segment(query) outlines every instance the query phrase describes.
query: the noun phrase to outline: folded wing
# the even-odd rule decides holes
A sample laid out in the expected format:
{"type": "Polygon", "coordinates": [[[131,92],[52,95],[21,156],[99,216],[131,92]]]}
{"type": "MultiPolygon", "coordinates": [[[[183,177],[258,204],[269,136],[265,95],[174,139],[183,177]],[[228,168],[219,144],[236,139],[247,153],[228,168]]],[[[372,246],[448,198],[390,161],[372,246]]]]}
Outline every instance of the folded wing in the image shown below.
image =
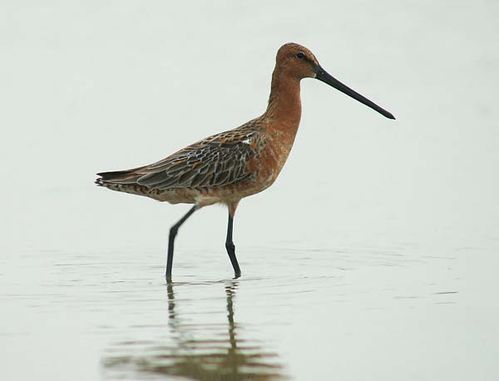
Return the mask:
{"type": "Polygon", "coordinates": [[[136,179],[136,183],[153,189],[165,190],[179,188],[188,188],[221,187],[252,178],[252,174],[247,168],[248,161],[256,154],[249,143],[250,136],[238,136],[238,139],[230,139],[230,136],[225,136],[220,135],[208,140],[203,141],[187,147],[180,151],[158,162],[137,170],[136,174],[140,176],[136,179]]]}

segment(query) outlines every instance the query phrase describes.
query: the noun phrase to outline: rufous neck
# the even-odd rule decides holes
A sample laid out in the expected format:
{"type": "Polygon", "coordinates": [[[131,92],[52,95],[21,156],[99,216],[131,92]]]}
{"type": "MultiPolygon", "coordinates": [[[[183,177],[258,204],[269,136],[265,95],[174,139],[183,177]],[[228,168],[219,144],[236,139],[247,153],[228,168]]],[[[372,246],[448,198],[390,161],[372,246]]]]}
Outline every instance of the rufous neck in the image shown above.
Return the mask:
{"type": "Polygon", "coordinates": [[[266,117],[276,121],[284,127],[292,127],[297,128],[299,124],[301,116],[300,82],[300,80],[290,75],[276,67],[273,72],[271,86],[271,91],[267,108],[265,115],[266,117]]]}

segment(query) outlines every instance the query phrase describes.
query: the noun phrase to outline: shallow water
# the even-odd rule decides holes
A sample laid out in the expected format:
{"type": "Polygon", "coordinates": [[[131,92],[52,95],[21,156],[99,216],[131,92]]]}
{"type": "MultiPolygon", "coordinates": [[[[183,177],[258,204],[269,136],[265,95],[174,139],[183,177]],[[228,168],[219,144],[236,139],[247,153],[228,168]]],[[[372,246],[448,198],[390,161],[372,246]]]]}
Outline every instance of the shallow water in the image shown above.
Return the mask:
{"type": "Polygon", "coordinates": [[[499,297],[499,197],[499,109],[495,102],[499,81],[498,2],[377,1],[333,2],[260,2],[244,5],[229,1],[180,2],[115,0],[75,2],[0,2],[0,125],[3,133],[0,142],[0,235],[0,376],[2,380],[274,380],[499,380],[499,297]],[[172,206],[99,188],[93,184],[96,172],[134,167],[154,161],[208,135],[237,126],[261,114],[266,104],[276,48],[291,40],[312,48],[325,70],[396,115],[393,122],[313,79],[302,81],[303,116],[295,145],[278,181],[264,193],[242,201],[236,213],[234,238],[243,276],[235,281],[224,246],[227,215],[222,207],[200,209],[183,227],[177,236],[172,285],[166,285],[163,278],[168,228],[188,210],[186,205],[172,206]]]}
{"type": "Polygon", "coordinates": [[[204,253],[178,248],[174,269],[175,281],[167,286],[162,279],[163,268],[155,265],[158,253],[132,251],[88,253],[66,252],[27,252],[10,260],[10,272],[2,274],[3,293],[1,299],[4,310],[2,331],[4,374],[21,379],[36,377],[43,379],[61,378],[71,369],[72,379],[136,380],[144,379],[180,379],[219,380],[327,379],[334,377],[352,380],[367,377],[393,379],[395,375],[415,379],[419,377],[464,379],[478,374],[484,379],[497,370],[495,360],[496,340],[482,341],[489,335],[495,335],[486,319],[479,325],[474,324],[476,301],[468,282],[473,278],[466,274],[466,257],[484,255],[478,248],[434,252],[408,244],[387,247],[317,247],[309,249],[285,246],[278,248],[246,247],[240,255],[244,275],[239,279],[230,279],[230,264],[223,251],[204,253]],[[34,360],[28,368],[23,359],[34,360]]]}

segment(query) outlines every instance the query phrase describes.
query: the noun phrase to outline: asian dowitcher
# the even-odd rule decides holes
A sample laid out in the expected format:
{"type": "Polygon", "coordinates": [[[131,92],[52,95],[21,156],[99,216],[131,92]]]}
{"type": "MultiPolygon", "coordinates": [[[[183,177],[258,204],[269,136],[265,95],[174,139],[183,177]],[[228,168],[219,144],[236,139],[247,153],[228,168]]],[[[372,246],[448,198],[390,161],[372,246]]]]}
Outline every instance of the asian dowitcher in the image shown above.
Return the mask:
{"type": "Polygon", "coordinates": [[[192,208],[176,223],[171,227],[169,234],[166,274],[167,281],[171,280],[174,240],[181,225],[199,208],[217,203],[222,203],[228,206],[228,225],[225,246],[234,270],[235,277],[239,277],[241,272],[235,253],[235,247],[233,241],[233,221],[237,206],[242,198],[261,192],[273,184],[280,172],[291,150],[300,121],[301,115],[300,81],[305,78],[315,78],[337,89],[391,119],[395,119],[393,115],[340,82],[324,70],[310,50],[295,43],[289,43],[282,46],[277,52],[276,63],[272,76],[270,97],[266,111],[260,116],[236,128],[209,137],[186,147],[155,163],[128,170],[98,173],[97,184],[113,190],[145,196],[174,204],[179,203],[193,204],[192,208]]]}

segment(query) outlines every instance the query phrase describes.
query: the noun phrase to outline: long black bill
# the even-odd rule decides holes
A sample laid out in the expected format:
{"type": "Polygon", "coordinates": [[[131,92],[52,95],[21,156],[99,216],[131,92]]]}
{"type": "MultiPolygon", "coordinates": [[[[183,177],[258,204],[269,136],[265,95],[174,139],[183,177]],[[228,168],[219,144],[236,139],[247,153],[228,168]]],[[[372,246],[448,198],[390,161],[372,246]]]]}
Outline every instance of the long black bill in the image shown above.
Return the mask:
{"type": "Polygon", "coordinates": [[[378,112],[384,116],[390,119],[395,119],[395,117],[390,113],[358,93],[342,83],[326,72],[323,68],[319,66],[316,76],[316,79],[328,84],[333,87],[371,108],[378,112]]]}

